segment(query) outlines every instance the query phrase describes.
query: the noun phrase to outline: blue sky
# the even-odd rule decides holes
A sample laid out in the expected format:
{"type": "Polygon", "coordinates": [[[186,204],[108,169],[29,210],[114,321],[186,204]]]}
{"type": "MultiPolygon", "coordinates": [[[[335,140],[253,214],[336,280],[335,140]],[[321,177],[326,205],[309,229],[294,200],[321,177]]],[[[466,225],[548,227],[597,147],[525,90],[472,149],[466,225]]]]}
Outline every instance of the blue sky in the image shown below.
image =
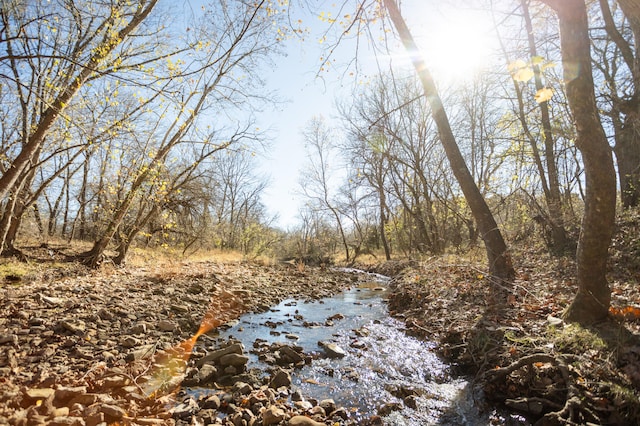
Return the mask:
{"type": "MultiPolygon", "coordinates": [[[[368,43],[364,36],[360,43],[359,72],[354,78],[337,70],[323,73],[323,79],[316,78],[325,45],[318,42],[327,24],[301,7],[299,2],[295,2],[293,20],[302,19],[302,25],[311,29],[304,42],[297,39],[288,40],[285,47],[286,57],[276,57],[274,67],[264,70],[263,77],[269,90],[277,93],[286,103],[258,115],[258,124],[261,129],[271,129],[272,140],[270,149],[260,161],[260,172],[269,177],[269,185],[263,197],[269,215],[279,217],[275,225],[285,229],[294,227],[297,223],[298,211],[304,202],[298,194],[300,171],[307,160],[301,132],[307,122],[315,115],[323,115],[330,124],[339,125],[334,106],[336,99],[352,92],[356,79],[363,79],[376,72],[372,54],[366,52],[368,43]]],[[[486,13],[480,15],[477,10],[468,9],[473,1],[462,2],[464,7],[454,7],[458,0],[437,1],[415,0],[404,0],[403,5],[403,14],[417,42],[425,48],[427,63],[438,82],[457,79],[469,74],[468,68],[483,59],[487,42],[482,36],[489,32],[491,22],[486,13]]],[[[356,50],[354,42],[346,40],[335,52],[336,65],[343,66],[352,61],[356,50]]],[[[334,11],[343,2],[330,0],[310,0],[316,11],[334,11]]],[[[185,0],[184,9],[196,11],[210,0],[185,0]]],[[[394,57],[394,65],[410,69],[407,58],[394,57]]],[[[404,50],[398,47],[398,52],[403,54],[404,50]]]]}

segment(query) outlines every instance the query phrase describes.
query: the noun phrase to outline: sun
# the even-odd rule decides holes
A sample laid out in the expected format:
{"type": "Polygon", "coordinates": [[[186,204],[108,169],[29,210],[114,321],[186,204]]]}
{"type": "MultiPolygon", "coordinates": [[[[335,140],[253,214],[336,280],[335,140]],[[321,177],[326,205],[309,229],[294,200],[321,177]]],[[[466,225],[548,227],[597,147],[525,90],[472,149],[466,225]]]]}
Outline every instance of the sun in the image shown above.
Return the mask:
{"type": "Polygon", "coordinates": [[[471,79],[490,64],[492,55],[496,50],[498,43],[492,21],[489,15],[476,11],[452,10],[445,13],[441,11],[420,24],[414,23],[411,27],[428,67],[437,78],[455,81],[461,81],[471,79]]]}

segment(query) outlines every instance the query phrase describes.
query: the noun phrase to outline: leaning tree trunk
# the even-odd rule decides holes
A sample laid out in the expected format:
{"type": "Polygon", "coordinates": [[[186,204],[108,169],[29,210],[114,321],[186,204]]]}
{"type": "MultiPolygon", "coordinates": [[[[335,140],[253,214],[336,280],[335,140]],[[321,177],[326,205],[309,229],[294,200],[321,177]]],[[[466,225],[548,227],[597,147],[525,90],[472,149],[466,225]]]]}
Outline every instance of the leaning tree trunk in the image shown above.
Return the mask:
{"type": "Polygon", "coordinates": [[[606,279],[606,266],[609,246],[615,225],[616,179],[611,149],[609,145],[599,117],[595,96],[591,64],[587,9],[584,0],[541,0],[556,10],[559,18],[562,58],[568,103],[574,118],[577,135],[575,143],[583,158],[586,183],[585,209],[577,252],[577,276],[578,292],[565,314],[566,320],[587,324],[606,318],[610,304],[611,292],[606,279]]]}
{"type": "Polygon", "coordinates": [[[461,189],[474,217],[485,245],[491,275],[500,281],[511,281],[515,274],[507,247],[493,215],[472,176],[461,153],[451,129],[450,122],[444,109],[443,104],[430,72],[421,56],[410,32],[394,0],[384,0],[384,4],[388,12],[392,22],[410,56],[422,84],[425,95],[428,101],[437,127],[441,142],[455,177],[461,189]]]}

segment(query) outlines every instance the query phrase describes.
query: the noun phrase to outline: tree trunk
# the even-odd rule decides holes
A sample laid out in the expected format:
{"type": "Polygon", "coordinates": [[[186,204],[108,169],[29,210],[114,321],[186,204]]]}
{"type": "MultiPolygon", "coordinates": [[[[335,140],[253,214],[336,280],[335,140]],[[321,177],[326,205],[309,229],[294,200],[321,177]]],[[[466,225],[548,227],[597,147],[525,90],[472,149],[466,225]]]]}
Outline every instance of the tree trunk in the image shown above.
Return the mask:
{"type": "Polygon", "coordinates": [[[384,4],[388,12],[392,22],[411,58],[422,84],[425,95],[429,103],[433,117],[437,127],[441,142],[454,174],[476,221],[482,238],[485,244],[490,272],[492,276],[500,281],[511,281],[515,274],[507,247],[493,215],[485,201],[468,168],[458,146],[450,126],[450,122],[447,116],[434,81],[430,73],[394,0],[384,0],[384,4]]]}
{"type": "Polygon", "coordinates": [[[625,208],[637,207],[640,200],[640,102],[633,110],[628,112],[624,118],[624,122],[616,130],[616,141],[614,150],[618,167],[622,207],[625,208]]]}
{"type": "Polygon", "coordinates": [[[391,251],[389,243],[387,238],[386,231],[387,218],[386,213],[386,197],[384,193],[384,189],[381,184],[378,188],[379,202],[379,210],[380,222],[379,227],[380,237],[383,247],[385,254],[385,258],[387,261],[391,260],[391,251]]]}
{"type": "Polygon", "coordinates": [[[567,97],[571,111],[574,117],[577,135],[575,145],[580,150],[584,163],[586,184],[585,209],[577,253],[577,277],[578,291],[572,303],[564,315],[567,320],[587,324],[601,320],[607,317],[610,304],[611,292],[606,279],[606,266],[609,247],[615,224],[616,182],[612,153],[599,117],[595,96],[591,62],[587,12],[584,0],[541,0],[545,3],[555,9],[559,18],[562,57],[567,97]]]}
{"type": "MultiPolygon", "coordinates": [[[[560,254],[564,252],[568,245],[568,240],[564,226],[564,222],[562,201],[555,156],[555,147],[551,123],[548,101],[544,101],[539,103],[541,117],[542,129],[546,167],[546,171],[548,178],[548,187],[545,195],[547,206],[549,213],[549,218],[552,234],[552,244],[551,251],[555,253],[560,254]]],[[[537,57],[537,51],[533,34],[533,27],[530,16],[528,4],[526,0],[521,0],[521,4],[528,36],[529,49],[531,57],[537,57]]],[[[540,67],[536,64],[533,66],[535,87],[538,91],[544,88],[540,67]]],[[[532,145],[536,143],[536,140],[531,140],[532,145]]]]}
{"type": "MultiPolygon", "coordinates": [[[[0,199],[5,198],[9,192],[13,189],[22,173],[28,166],[44,142],[46,136],[56,121],[76,94],[94,72],[99,64],[128,37],[149,14],[154,7],[158,0],[151,0],[146,4],[142,1],[136,14],[134,14],[129,22],[115,34],[106,36],[102,42],[92,50],[92,54],[82,66],[76,77],[70,80],[71,82],[51,103],[35,126],[33,132],[26,137],[26,141],[22,147],[20,153],[12,160],[11,164],[0,178],[0,199]]],[[[104,23],[108,26],[114,25],[114,21],[118,19],[119,13],[115,13],[104,23]]]]}
{"type": "Polygon", "coordinates": [[[612,115],[615,134],[615,144],[614,151],[618,168],[622,208],[636,207],[640,201],[640,46],[636,46],[640,39],[640,8],[637,3],[621,0],[619,4],[627,18],[630,27],[634,36],[635,48],[632,41],[624,38],[617,28],[615,23],[607,0],[600,0],[599,2],[607,33],[619,50],[621,55],[630,71],[633,91],[623,98],[617,95],[615,90],[611,90],[612,115]]]}

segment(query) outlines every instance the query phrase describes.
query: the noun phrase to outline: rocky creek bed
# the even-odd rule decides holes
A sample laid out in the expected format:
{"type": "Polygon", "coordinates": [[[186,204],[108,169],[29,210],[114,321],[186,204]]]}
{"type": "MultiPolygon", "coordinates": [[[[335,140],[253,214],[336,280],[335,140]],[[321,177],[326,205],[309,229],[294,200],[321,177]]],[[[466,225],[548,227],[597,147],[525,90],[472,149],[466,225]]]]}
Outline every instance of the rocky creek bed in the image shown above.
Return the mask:
{"type": "MultiPolygon", "coordinates": [[[[354,332],[361,334],[362,339],[347,337],[354,344],[344,348],[329,339],[314,351],[296,344],[300,336],[284,333],[280,342],[256,339],[251,346],[241,344],[231,336],[221,337],[215,330],[223,330],[244,312],[263,313],[288,298],[291,305],[328,298],[345,289],[372,286],[369,275],[332,269],[245,263],[187,262],[166,268],[130,268],[64,273],[49,273],[2,284],[0,326],[0,424],[25,425],[175,424],[304,425],[383,424],[382,417],[415,405],[421,396],[412,386],[387,383],[386,396],[374,402],[376,409],[364,413],[356,407],[339,405],[331,396],[334,389],[323,399],[305,396],[304,386],[322,386],[318,379],[297,377],[294,372],[317,362],[322,365],[323,360],[344,357],[345,351],[359,351],[369,331],[365,326],[354,332]],[[268,368],[254,368],[252,359],[260,358],[268,368]]],[[[291,319],[302,321],[297,334],[343,320],[343,313],[337,312],[320,322],[304,323],[304,317],[293,314],[291,319]]],[[[326,378],[338,374],[347,383],[358,383],[357,371],[338,370],[326,373],[326,378]]],[[[272,336],[283,333],[275,323],[272,336]]]]}
{"type": "MultiPolygon", "coordinates": [[[[420,262],[390,262],[374,267],[377,272],[394,277],[386,295],[391,318],[358,326],[348,326],[347,319],[328,312],[315,321],[307,312],[296,318],[296,309],[370,283],[368,275],[330,269],[246,263],[177,261],[145,267],[103,268],[94,272],[72,263],[46,263],[19,277],[8,274],[0,287],[0,424],[30,425],[175,424],[279,425],[418,424],[528,424],[523,414],[549,425],[564,421],[627,425],[640,422],[640,335],[637,316],[628,316],[590,329],[562,323],[559,317],[576,289],[570,278],[575,267],[566,258],[533,263],[536,256],[520,256],[521,266],[506,306],[493,307],[482,266],[452,258],[420,262]],[[310,330],[329,329],[327,322],[342,324],[342,331],[326,340],[347,353],[344,358],[369,356],[372,351],[367,339],[384,340],[379,333],[389,326],[402,334],[393,338],[405,343],[400,336],[416,336],[423,346],[407,351],[437,353],[446,366],[431,376],[430,384],[413,387],[393,378],[379,381],[383,389],[363,403],[340,396],[355,387],[369,387],[363,372],[348,366],[334,367],[338,359],[328,357],[332,346],[308,348],[302,342],[310,330]],[[273,321],[273,335],[240,344],[239,326],[244,334],[252,329],[252,320],[233,323],[244,313],[269,314],[274,307],[290,317],[273,321]],[[452,380],[461,373],[484,390],[484,399],[470,401],[467,382],[452,380]],[[430,387],[432,383],[450,385],[453,397],[447,398],[430,387]],[[415,420],[405,414],[414,407],[436,416],[415,420]],[[483,418],[464,418],[470,404],[485,411],[483,418]],[[505,405],[515,415],[495,411],[496,405],[505,405]],[[256,359],[268,366],[255,368],[256,359]],[[340,386],[331,388],[333,378],[340,386]]],[[[612,303],[616,308],[640,304],[637,279],[618,273],[612,303]]],[[[371,363],[369,371],[378,372],[386,367],[371,363]]]]}

